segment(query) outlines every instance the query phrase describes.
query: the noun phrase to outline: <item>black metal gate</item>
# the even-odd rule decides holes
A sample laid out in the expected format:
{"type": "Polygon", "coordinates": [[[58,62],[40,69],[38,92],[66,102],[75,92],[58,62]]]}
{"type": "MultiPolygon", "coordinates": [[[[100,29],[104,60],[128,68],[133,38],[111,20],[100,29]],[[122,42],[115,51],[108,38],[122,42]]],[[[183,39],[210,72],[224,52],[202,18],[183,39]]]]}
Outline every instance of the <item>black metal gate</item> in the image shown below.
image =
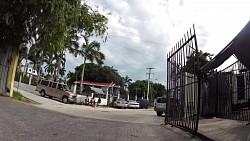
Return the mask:
{"type": "Polygon", "coordinates": [[[167,89],[168,91],[166,109],[165,123],[184,129],[193,133],[197,133],[198,128],[200,100],[200,89],[199,64],[198,53],[198,49],[195,31],[194,26],[192,30],[191,28],[184,36],[175,46],[170,52],[167,57],[167,89]]]}
{"type": "Polygon", "coordinates": [[[215,114],[216,117],[245,121],[246,121],[250,122],[250,71],[240,62],[238,61],[236,62],[225,69],[215,74],[212,78],[217,80],[215,81],[217,86],[214,88],[216,92],[216,100],[217,98],[215,105],[216,105],[215,114]]]}

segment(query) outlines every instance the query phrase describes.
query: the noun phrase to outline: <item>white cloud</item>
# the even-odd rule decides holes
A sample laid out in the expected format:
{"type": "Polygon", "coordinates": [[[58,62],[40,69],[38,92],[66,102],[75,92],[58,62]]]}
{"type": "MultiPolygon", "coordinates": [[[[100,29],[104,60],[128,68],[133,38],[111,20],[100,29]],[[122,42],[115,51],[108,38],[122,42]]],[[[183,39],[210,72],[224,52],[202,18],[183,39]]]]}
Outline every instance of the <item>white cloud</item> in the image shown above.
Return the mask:
{"type": "MultiPolygon", "coordinates": [[[[143,0],[92,0],[87,3],[93,5],[97,5],[100,12],[104,14],[111,13],[111,15],[107,15],[109,19],[108,28],[109,37],[108,42],[102,44],[102,50],[106,57],[105,64],[111,66],[112,66],[120,72],[129,76],[134,80],[142,79],[146,79],[147,67],[154,67],[155,79],[159,79],[155,82],[165,83],[166,68],[165,64],[166,54],[183,36],[190,27],[195,24],[199,48],[210,53],[216,54],[230,42],[248,21],[250,18],[249,0],[240,0],[236,1],[232,0],[201,0],[153,0],[149,1],[143,0]]],[[[73,64],[81,64],[81,60],[77,61],[73,60],[71,65],[73,68],[73,64]]],[[[68,60],[75,59],[73,58],[68,58],[68,60]]]]}

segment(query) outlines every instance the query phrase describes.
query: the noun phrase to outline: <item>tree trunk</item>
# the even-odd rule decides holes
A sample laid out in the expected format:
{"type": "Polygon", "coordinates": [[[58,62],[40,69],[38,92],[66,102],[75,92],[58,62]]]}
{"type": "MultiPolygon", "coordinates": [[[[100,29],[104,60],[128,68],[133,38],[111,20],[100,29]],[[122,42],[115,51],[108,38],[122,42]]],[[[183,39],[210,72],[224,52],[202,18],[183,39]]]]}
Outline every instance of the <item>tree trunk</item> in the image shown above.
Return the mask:
{"type": "Polygon", "coordinates": [[[40,74],[41,76],[40,72],[41,70],[41,66],[40,61],[37,66],[37,80],[36,82],[37,84],[40,79],[40,74]]]}
{"type": "Polygon", "coordinates": [[[15,47],[14,45],[6,44],[0,44],[2,45],[0,48],[0,94],[7,95],[7,92],[9,92],[9,96],[12,96],[13,92],[14,83],[14,79],[17,66],[18,58],[19,58],[19,54],[18,49],[22,47],[22,45],[21,43],[19,47],[15,47]]]}
{"type": "Polygon", "coordinates": [[[86,62],[86,57],[84,57],[84,59],[82,71],[80,85],[80,94],[82,94],[82,93],[83,87],[82,89],[83,85],[82,87],[83,82],[84,74],[86,62]]]}
{"type": "Polygon", "coordinates": [[[10,65],[12,58],[11,60],[12,51],[14,48],[13,46],[7,45],[2,45],[0,48],[0,94],[6,95],[7,89],[6,90],[7,86],[7,84],[8,74],[10,65]]]}
{"type": "Polygon", "coordinates": [[[59,53],[58,63],[57,61],[55,71],[56,71],[55,78],[56,83],[57,82],[59,78],[61,68],[62,62],[63,52],[65,51],[63,51],[59,53]]]}

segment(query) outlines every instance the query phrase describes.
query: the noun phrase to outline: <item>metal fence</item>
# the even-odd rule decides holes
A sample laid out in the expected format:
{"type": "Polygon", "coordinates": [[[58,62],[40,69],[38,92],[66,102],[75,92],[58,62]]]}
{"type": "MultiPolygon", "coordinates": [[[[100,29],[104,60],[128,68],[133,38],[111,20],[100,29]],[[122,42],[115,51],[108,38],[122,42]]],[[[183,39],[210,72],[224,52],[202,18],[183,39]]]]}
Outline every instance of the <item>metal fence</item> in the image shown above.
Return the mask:
{"type": "Polygon", "coordinates": [[[199,72],[199,68],[197,64],[199,64],[198,56],[198,48],[197,44],[195,31],[194,26],[192,30],[191,28],[184,36],[175,46],[170,52],[167,57],[167,89],[168,91],[166,109],[165,123],[184,129],[193,133],[196,133],[198,129],[199,114],[200,100],[200,83],[199,72]]]}
{"type": "MultiPolygon", "coordinates": [[[[238,61],[236,62],[225,69],[219,72],[214,74],[214,77],[210,78],[215,80],[209,80],[216,83],[216,87],[210,87],[211,91],[211,96],[214,90],[216,92],[215,115],[217,117],[237,120],[246,121],[250,122],[250,71],[240,62],[238,61]]],[[[211,82],[210,85],[214,85],[211,82]]]]}

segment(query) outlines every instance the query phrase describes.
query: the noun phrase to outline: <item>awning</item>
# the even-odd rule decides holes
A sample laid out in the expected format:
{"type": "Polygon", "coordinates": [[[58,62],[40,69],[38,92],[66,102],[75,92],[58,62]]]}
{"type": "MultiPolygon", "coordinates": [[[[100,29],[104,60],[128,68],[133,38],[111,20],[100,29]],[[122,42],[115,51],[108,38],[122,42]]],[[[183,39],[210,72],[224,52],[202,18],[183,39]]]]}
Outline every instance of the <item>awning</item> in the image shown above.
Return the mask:
{"type": "Polygon", "coordinates": [[[200,69],[205,70],[210,70],[214,69],[218,67],[232,55],[235,54],[235,55],[240,62],[247,68],[250,69],[250,30],[250,20],[245,26],[230,43],[219,53],[209,62],[200,69]]]}
{"type": "Polygon", "coordinates": [[[91,90],[98,94],[105,94],[102,89],[93,87],[90,87],[91,90]]]}

